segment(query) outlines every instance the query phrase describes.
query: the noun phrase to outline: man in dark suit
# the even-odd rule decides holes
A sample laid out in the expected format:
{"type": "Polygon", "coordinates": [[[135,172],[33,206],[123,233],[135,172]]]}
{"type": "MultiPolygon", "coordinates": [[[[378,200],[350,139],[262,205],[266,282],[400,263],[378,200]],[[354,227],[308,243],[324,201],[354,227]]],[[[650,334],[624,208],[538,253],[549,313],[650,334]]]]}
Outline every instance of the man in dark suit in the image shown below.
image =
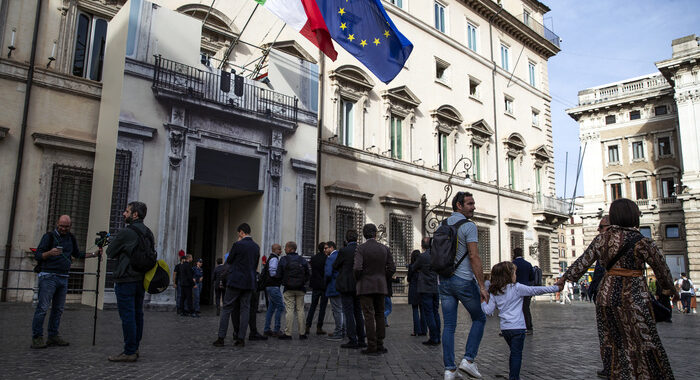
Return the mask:
{"type": "Polygon", "coordinates": [[[340,293],[347,337],[349,339],[347,343],[341,345],[342,348],[358,349],[356,348],[366,347],[365,338],[365,322],[363,318],[362,311],[359,298],[356,293],[356,282],[353,273],[353,268],[357,246],[357,232],[354,230],[347,230],[346,235],[347,245],[339,251],[336,261],[333,264],[333,269],[338,272],[336,283],[336,290],[340,293]]]}
{"type": "Polygon", "coordinates": [[[310,259],[311,271],[311,275],[309,284],[312,289],[312,298],[306,321],[306,335],[309,335],[313,321],[316,308],[318,306],[319,310],[316,333],[318,335],[325,335],[326,333],[322,328],[326,309],[328,302],[328,297],[326,297],[326,290],[327,286],[324,278],[326,261],[328,257],[324,249],[325,243],[321,242],[318,247],[318,252],[310,259]]]}
{"type": "MultiPolygon", "coordinates": [[[[513,255],[514,257],[513,262],[516,267],[516,282],[520,283],[527,286],[534,286],[534,273],[532,265],[523,258],[523,249],[518,247],[513,250],[513,255]]],[[[533,332],[532,319],[530,310],[531,296],[524,296],[522,306],[526,327],[526,334],[531,336],[533,332]]]]}
{"type": "Polygon", "coordinates": [[[387,278],[392,276],[396,270],[391,253],[388,247],[376,241],[377,227],[373,224],[366,224],[363,228],[363,236],[368,240],[358,247],[355,256],[353,270],[357,282],[356,291],[360,301],[365,320],[368,348],[361,351],[363,354],[374,355],[387,352],[383,342],[385,336],[384,313],[384,303],[385,297],[388,293],[387,278]]]}
{"type": "Polygon", "coordinates": [[[260,256],[260,249],[250,236],[251,228],[246,222],[237,227],[238,241],[234,243],[226,260],[229,270],[226,279],[226,288],[222,312],[220,318],[218,338],[212,345],[219,347],[224,346],[224,339],[227,333],[228,325],[234,306],[239,312],[239,327],[238,334],[235,338],[234,346],[244,347],[246,332],[249,320],[251,292],[256,288],[256,270],[260,256]]]}
{"type": "Polygon", "coordinates": [[[429,339],[422,343],[429,346],[436,346],[440,345],[440,330],[441,328],[439,310],[438,281],[438,274],[432,270],[430,264],[431,260],[430,255],[431,237],[424,237],[421,241],[421,246],[424,251],[418,256],[414,265],[414,270],[418,272],[417,289],[421,302],[420,306],[422,315],[423,315],[429,330],[429,339]]]}

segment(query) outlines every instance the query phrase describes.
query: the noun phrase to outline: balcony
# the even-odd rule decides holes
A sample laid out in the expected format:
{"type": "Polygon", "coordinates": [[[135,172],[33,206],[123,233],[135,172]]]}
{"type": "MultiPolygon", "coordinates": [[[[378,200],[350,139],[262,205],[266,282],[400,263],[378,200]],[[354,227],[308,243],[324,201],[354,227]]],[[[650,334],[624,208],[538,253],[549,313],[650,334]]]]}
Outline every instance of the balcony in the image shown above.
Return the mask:
{"type": "Polygon", "coordinates": [[[533,204],[533,214],[540,215],[544,218],[538,221],[538,222],[554,226],[561,224],[568,219],[569,215],[570,204],[562,199],[536,194],[535,197],[535,201],[533,204]]]}
{"type": "Polygon", "coordinates": [[[579,106],[594,104],[614,99],[626,97],[637,94],[641,94],[649,91],[670,88],[670,86],[664,77],[660,74],[639,79],[624,83],[617,83],[603,87],[590,89],[579,92],[579,106]]]}
{"type": "Polygon", "coordinates": [[[226,92],[222,91],[222,76],[214,71],[208,71],[156,56],[152,88],[157,95],[195,103],[207,107],[211,107],[227,113],[242,114],[259,120],[266,121],[290,122],[296,124],[298,112],[298,98],[268,90],[247,82],[243,82],[243,90],[241,96],[234,95],[234,78],[232,74],[229,85],[230,91],[226,92]]]}
{"type": "Polygon", "coordinates": [[[559,36],[534,19],[528,14],[525,13],[518,16],[521,21],[531,29],[541,36],[548,40],[558,48],[560,48],[560,40],[559,36]]]}

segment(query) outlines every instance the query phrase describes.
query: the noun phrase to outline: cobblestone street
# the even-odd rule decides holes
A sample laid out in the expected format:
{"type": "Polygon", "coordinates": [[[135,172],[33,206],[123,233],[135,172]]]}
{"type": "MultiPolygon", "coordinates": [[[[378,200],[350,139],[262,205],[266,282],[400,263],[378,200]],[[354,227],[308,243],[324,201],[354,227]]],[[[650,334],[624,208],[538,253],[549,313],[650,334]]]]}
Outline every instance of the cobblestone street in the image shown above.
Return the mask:
{"type": "MultiPolygon", "coordinates": [[[[230,327],[225,348],[215,348],[211,344],[216,337],[218,321],[212,308],[205,308],[200,319],[179,317],[173,312],[146,311],[145,331],[140,350],[141,358],[136,364],[110,363],[105,357],[120,352],[122,347],[121,324],[116,309],[99,312],[96,347],[91,346],[93,316],[91,308],[68,304],[61,325],[61,335],[72,344],[68,347],[30,350],[32,306],[28,304],[1,304],[0,312],[0,379],[39,378],[103,379],[122,378],[208,378],[263,379],[281,378],[294,379],[335,379],[339,378],[368,379],[441,379],[443,371],[441,347],[433,348],[422,345],[423,337],[411,337],[412,324],[410,306],[395,304],[385,342],[389,353],[379,357],[365,357],[355,350],[340,349],[339,344],[314,335],[307,341],[281,341],[274,339],[263,342],[246,342],[245,349],[233,348],[230,327]]],[[[601,368],[592,304],[576,302],[573,306],[538,302],[532,305],[535,335],[527,337],[521,375],[523,379],[593,379],[597,369],[601,368]]],[[[697,357],[700,320],[697,315],[682,315],[675,313],[673,322],[658,325],[660,334],[669,355],[676,379],[693,379],[700,373],[700,362],[697,357]]],[[[485,380],[507,374],[508,348],[499,334],[497,317],[489,317],[477,361],[485,380]]],[[[470,322],[464,310],[460,309],[456,357],[461,358],[470,322]]],[[[332,329],[331,316],[327,313],[325,331],[332,329]]],[[[262,327],[265,314],[258,314],[258,326],[262,327]]]]}

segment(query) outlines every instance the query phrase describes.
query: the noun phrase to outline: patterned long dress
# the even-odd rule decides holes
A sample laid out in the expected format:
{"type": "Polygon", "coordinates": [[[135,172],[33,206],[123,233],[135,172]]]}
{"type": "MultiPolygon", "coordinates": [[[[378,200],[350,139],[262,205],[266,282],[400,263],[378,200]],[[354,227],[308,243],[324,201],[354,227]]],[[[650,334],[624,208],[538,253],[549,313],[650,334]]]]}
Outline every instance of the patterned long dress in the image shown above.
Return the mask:
{"type": "MultiPolygon", "coordinates": [[[[625,277],[606,274],[601,281],[596,299],[596,314],[601,356],[605,367],[610,370],[609,379],[633,380],[638,379],[670,379],[674,378],[666,353],[657,332],[647,284],[644,277],[625,277]]],[[[565,280],[576,281],[599,259],[605,268],[623,245],[635,235],[640,233],[635,229],[613,226],[604,233],[597,236],[582,255],[572,264],[564,275],[565,280]]],[[[670,271],[662,254],[651,239],[644,238],[636,243],[633,253],[626,254],[612,267],[639,270],[643,270],[647,262],[657,277],[657,285],[668,295],[676,294],[670,271]]]]}

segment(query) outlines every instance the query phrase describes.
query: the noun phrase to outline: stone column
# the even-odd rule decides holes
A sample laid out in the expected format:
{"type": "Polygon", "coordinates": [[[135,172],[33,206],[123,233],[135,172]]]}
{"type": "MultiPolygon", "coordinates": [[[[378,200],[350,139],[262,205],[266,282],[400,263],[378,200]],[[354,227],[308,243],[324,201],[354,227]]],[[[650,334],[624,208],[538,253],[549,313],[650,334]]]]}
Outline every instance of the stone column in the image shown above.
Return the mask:
{"type": "Polygon", "coordinates": [[[282,163],[284,155],[283,142],[283,132],[276,130],[272,130],[268,167],[268,175],[265,186],[265,195],[266,199],[265,203],[263,240],[261,248],[262,252],[267,252],[271,244],[278,243],[284,246],[284,242],[280,241],[281,237],[280,232],[281,227],[280,220],[280,179],[282,175],[282,163]]]}

